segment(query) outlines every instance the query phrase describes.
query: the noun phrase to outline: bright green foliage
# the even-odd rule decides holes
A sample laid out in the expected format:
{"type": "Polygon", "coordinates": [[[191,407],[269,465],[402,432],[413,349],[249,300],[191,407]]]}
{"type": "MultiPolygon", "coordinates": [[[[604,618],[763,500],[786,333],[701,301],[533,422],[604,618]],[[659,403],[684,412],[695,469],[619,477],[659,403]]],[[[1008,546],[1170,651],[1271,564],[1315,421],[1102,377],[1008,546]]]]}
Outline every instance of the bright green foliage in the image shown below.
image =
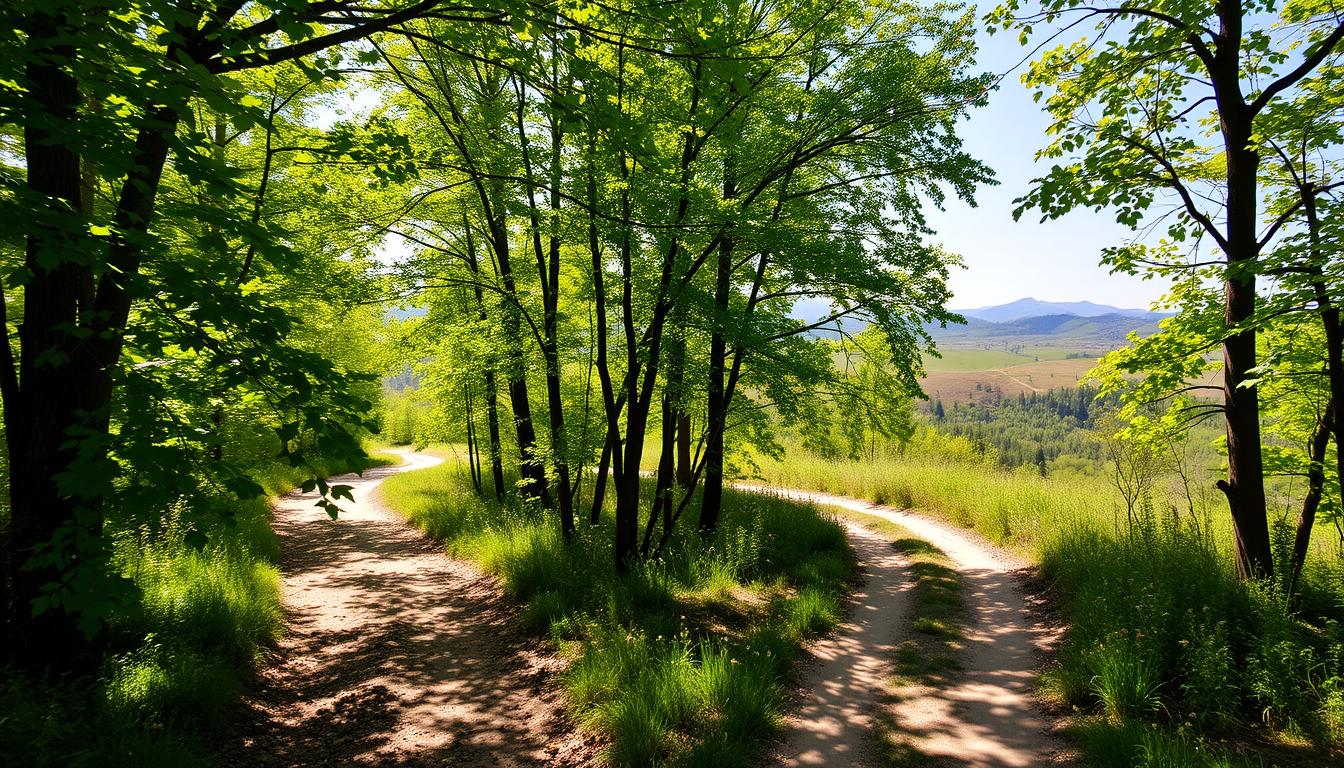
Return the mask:
{"type": "MultiPolygon", "coordinates": [[[[170,510],[192,521],[229,506],[203,501],[221,491],[246,501],[262,493],[252,472],[276,456],[318,475],[322,457],[358,461],[360,428],[376,392],[368,376],[383,367],[369,351],[374,312],[353,308],[368,250],[348,243],[337,253],[322,217],[311,215],[334,176],[307,171],[298,162],[316,99],[331,91],[340,57],[318,53],[353,36],[361,20],[357,13],[328,29],[308,25],[317,8],[289,3],[181,7],[170,2],[10,3],[4,7],[4,70],[0,77],[0,121],[7,137],[0,219],[8,238],[0,249],[8,336],[21,343],[3,347],[3,395],[10,448],[13,550],[2,559],[18,593],[8,629],[17,643],[37,642],[21,618],[37,608],[36,628],[64,621],[41,614],[71,614],[90,637],[133,595],[111,564],[112,548],[100,531],[126,519],[149,520],[170,510]],[[25,572],[41,573],[48,583],[26,584],[25,572]]],[[[174,529],[199,547],[208,524],[174,529]]],[[[331,512],[341,492],[318,482],[331,512]]]]}
{"type": "MultiPolygon", "coordinates": [[[[1136,230],[1135,239],[1107,250],[1103,260],[1117,271],[1171,280],[1174,286],[1160,304],[1178,313],[1162,323],[1162,331],[1107,356],[1100,370],[1106,393],[1123,392],[1127,417],[1177,394],[1223,389],[1223,404],[1176,402],[1188,422],[1222,414],[1228,431],[1229,476],[1222,485],[1239,532],[1237,558],[1244,575],[1268,576],[1270,565],[1264,478],[1290,471],[1305,476],[1312,457],[1302,430],[1282,434],[1274,424],[1312,419],[1316,428],[1330,430],[1329,401],[1344,398],[1338,245],[1323,214],[1335,205],[1340,158],[1340,63],[1344,26],[1328,3],[1214,4],[1187,2],[1077,4],[1071,0],[1050,0],[1031,6],[1011,0],[986,17],[994,28],[1017,30],[1023,44],[1051,30],[1023,79],[1052,117],[1048,144],[1037,156],[1053,165],[1018,202],[1017,215],[1034,208],[1047,220],[1079,208],[1114,210],[1117,221],[1136,230]],[[1324,346],[1311,346],[1300,331],[1317,322],[1329,338],[1324,346]],[[1215,366],[1224,371],[1221,387],[1199,382],[1215,366]],[[1278,348],[1265,350],[1259,335],[1278,336],[1278,348]],[[1210,362],[1219,345],[1224,351],[1221,367],[1210,362]]],[[[1308,536],[1315,512],[1303,512],[1308,536]]]]}
{"type": "MultiPolygon", "coordinates": [[[[716,446],[730,430],[738,442],[769,446],[773,414],[799,419],[811,399],[840,387],[825,347],[809,333],[840,321],[869,320],[868,344],[889,362],[867,364],[849,394],[878,383],[881,397],[842,436],[851,449],[909,428],[904,400],[914,393],[928,322],[945,321],[946,277],[954,258],[927,244],[921,207],[951,194],[968,199],[989,170],[963,153],[953,129],[958,116],[982,101],[989,80],[971,73],[973,17],[957,7],[771,0],[756,3],[683,5],[664,19],[619,6],[583,7],[581,29],[529,25],[488,30],[442,21],[424,22],[409,39],[378,44],[383,107],[354,137],[348,156],[379,180],[400,183],[374,217],[415,252],[403,266],[406,294],[428,307],[424,317],[406,324],[404,337],[423,377],[423,394],[437,412],[424,438],[474,436],[481,457],[500,450],[523,468],[544,463],[564,520],[564,478],[578,486],[582,469],[596,465],[608,432],[625,439],[624,462],[641,465],[647,435],[674,422],[694,450],[679,478],[722,475],[716,446]],[[790,316],[794,303],[807,297],[832,305],[827,316],[811,324],[790,316]],[[498,409],[498,449],[483,439],[488,408],[498,409]],[[548,428],[532,431],[544,408],[548,428]],[[381,132],[395,124],[399,138],[381,132]]],[[[638,514],[639,484],[616,483],[618,517],[629,522],[638,514]]]]}
{"type": "Polygon", "coordinates": [[[1070,629],[1057,666],[1046,677],[1047,689],[1066,704],[1099,707],[1118,722],[1138,721],[1184,723],[1206,734],[1229,733],[1245,723],[1260,722],[1328,748],[1338,746],[1344,735],[1338,728],[1334,690],[1344,681],[1344,669],[1339,666],[1344,640],[1333,622],[1322,633],[1293,616],[1281,598],[1256,585],[1239,584],[1227,563],[1226,552],[1207,537],[1179,526],[1146,518],[1140,527],[1120,537],[1091,528],[1078,528],[1059,537],[1042,554],[1044,576],[1065,588],[1070,629]]]}

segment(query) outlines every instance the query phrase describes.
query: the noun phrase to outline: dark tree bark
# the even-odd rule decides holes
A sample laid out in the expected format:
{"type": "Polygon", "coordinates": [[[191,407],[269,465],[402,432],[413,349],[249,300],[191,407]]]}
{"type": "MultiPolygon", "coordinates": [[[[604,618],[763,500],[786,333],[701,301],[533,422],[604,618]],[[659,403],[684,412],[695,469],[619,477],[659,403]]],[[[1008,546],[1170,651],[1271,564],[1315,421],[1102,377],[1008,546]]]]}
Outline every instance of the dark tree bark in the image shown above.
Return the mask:
{"type": "Polygon", "coordinates": [[[495,374],[493,370],[487,370],[484,375],[489,444],[492,478],[496,499],[500,501],[504,500],[506,492],[502,460],[502,451],[500,439],[500,429],[498,411],[498,388],[495,374]]]}
{"type": "MultiPolygon", "coordinates": [[[[30,605],[42,595],[42,584],[59,582],[59,569],[48,567],[24,571],[22,564],[62,526],[82,527],[76,502],[58,491],[56,479],[76,458],[73,448],[65,445],[70,430],[88,425],[77,414],[78,405],[91,400],[93,383],[78,380],[76,371],[90,368],[90,362],[70,331],[91,307],[84,303],[92,287],[80,267],[87,262],[74,233],[60,231],[57,224],[66,212],[81,210],[80,157],[68,146],[58,141],[46,126],[30,123],[24,129],[28,189],[48,200],[48,210],[40,215],[27,240],[26,263],[32,277],[25,288],[24,318],[19,330],[21,352],[17,382],[8,379],[4,399],[10,470],[11,515],[7,535],[7,577],[11,586],[7,638],[12,659],[36,669],[61,664],[62,658],[88,655],[70,616],[55,610],[33,617],[30,605]],[[56,364],[37,365],[38,355],[51,354],[56,364]]],[[[26,72],[31,88],[29,95],[51,120],[74,120],[79,98],[79,85],[62,65],[75,57],[74,47],[58,41],[58,37],[75,33],[67,19],[39,12],[28,21],[30,57],[26,72]]]]}
{"type": "MultiPolygon", "coordinates": [[[[547,246],[543,248],[541,230],[542,224],[535,193],[534,172],[525,124],[526,93],[520,81],[517,85],[517,127],[527,185],[526,192],[538,277],[542,288],[543,310],[543,330],[541,346],[544,363],[547,394],[548,424],[551,439],[552,461],[556,474],[555,492],[563,539],[571,541],[575,530],[573,502],[567,451],[558,340],[558,308],[561,248],[559,233],[554,231],[549,234],[547,246]]],[[[560,127],[552,114],[549,127],[551,141],[549,206],[553,216],[558,213],[561,203],[560,193],[562,134],[560,127]]]]}
{"type": "Polygon", "coordinates": [[[605,442],[598,466],[594,483],[594,493],[590,510],[589,521],[590,525],[597,525],[600,521],[602,507],[604,502],[610,464],[613,454],[619,452],[619,446],[613,446],[613,442],[609,437],[605,442]]]}
{"type": "MultiPolygon", "coordinates": [[[[491,223],[491,241],[507,301],[503,318],[504,337],[510,340],[508,351],[507,386],[510,404],[513,414],[519,454],[519,470],[524,482],[522,492],[524,496],[539,500],[545,508],[550,506],[550,498],[545,471],[537,454],[536,435],[526,379],[526,366],[521,341],[521,322],[515,276],[512,268],[506,223],[501,212],[491,223]]],[[[495,211],[502,211],[502,206],[495,204],[495,211]]]]}
{"type": "MultiPolygon", "coordinates": [[[[257,50],[225,60],[216,58],[224,46],[218,35],[243,6],[232,2],[203,10],[192,8],[175,25],[159,71],[144,77],[161,78],[171,103],[146,102],[129,154],[118,166],[127,169],[115,199],[110,236],[101,242],[90,238],[81,198],[83,188],[79,157],[67,137],[67,126],[78,123],[77,41],[88,36],[89,18],[61,17],[59,5],[34,11],[23,23],[27,34],[25,70],[28,87],[23,139],[28,191],[45,201],[25,233],[26,282],[17,366],[7,343],[0,353],[0,374],[10,461],[10,522],[3,539],[8,596],[4,603],[4,654],[21,668],[85,674],[97,668],[100,645],[77,628],[75,613],[62,607],[34,612],[34,603],[45,595],[44,585],[65,583],[65,576],[83,567],[101,568],[104,494],[96,488],[77,499],[59,489],[60,478],[83,464],[105,462],[116,374],[132,303],[131,287],[138,275],[170,142],[194,83],[180,81],[183,64],[195,73],[236,71],[290,60],[368,35],[422,14],[440,1],[425,0],[397,11],[366,16],[352,14],[341,29],[269,50],[257,50]],[[31,560],[35,550],[56,540],[61,533],[60,557],[31,560]]],[[[242,39],[264,37],[275,17],[230,32],[242,39]]],[[[318,3],[295,14],[294,21],[313,20],[329,12],[325,4],[318,3]]],[[[79,595],[96,602],[107,595],[79,595]]]]}
{"type": "MultiPolygon", "coordinates": [[[[710,535],[716,530],[721,512],[723,492],[724,445],[727,411],[727,398],[725,375],[727,361],[726,328],[729,314],[735,241],[731,235],[722,238],[718,250],[716,265],[714,297],[715,312],[710,343],[709,372],[707,391],[707,413],[704,482],[698,526],[702,534],[710,535]]],[[[730,151],[724,159],[723,196],[724,200],[733,200],[737,195],[734,160],[730,151]]]]}
{"type": "Polygon", "coordinates": [[[726,336],[724,326],[729,308],[733,251],[733,240],[725,237],[718,252],[715,287],[715,304],[716,316],[710,342],[709,375],[707,394],[707,428],[705,454],[704,486],[702,494],[699,528],[703,534],[710,534],[716,530],[722,505],[723,488],[724,436],[726,421],[725,392],[725,371],[727,360],[726,336]]]}
{"type": "Polygon", "coordinates": [[[464,384],[463,389],[465,412],[466,437],[469,463],[469,471],[474,490],[478,496],[482,493],[482,474],[474,420],[474,413],[471,389],[469,385],[464,384]]]}
{"type": "Polygon", "coordinates": [[[1224,402],[1229,470],[1227,480],[1218,482],[1228,501],[1233,521],[1237,569],[1242,578],[1268,578],[1273,572],[1261,450],[1261,432],[1258,388],[1251,380],[1257,363],[1256,330],[1244,326],[1254,314],[1257,302],[1255,264],[1259,254],[1257,225],[1259,155],[1251,144],[1254,114],[1241,93],[1240,42],[1242,35],[1242,9],[1239,2],[1221,4],[1218,10],[1222,25],[1217,46],[1210,59],[1209,73],[1218,106],[1226,160],[1226,229],[1224,249],[1228,262],[1225,284],[1225,320],[1229,334],[1224,340],[1224,402]]]}
{"type": "Polygon", "coordinates": [[[676,413],[677,429],[677,444],[676,477],[678,486],[688,493],[694,487],[694,470],[691,446],[692,442],[691,437],[692,423],[690,415],[685,408],[681,406],[676,413]]]}
{"type": "Polygon", "coordinates": [[[654,498],[646,525],[641,548],[641,556],[648,557],[653,541],[653,535],[658,520],[662,518],[664,531],[669,531],[672,526],[672,497],[674,481],[674,469],[675,411],[673,405],[673,396],[665,390],[661,405],[661,435],[659,464],[656,476],[654,498]]]}

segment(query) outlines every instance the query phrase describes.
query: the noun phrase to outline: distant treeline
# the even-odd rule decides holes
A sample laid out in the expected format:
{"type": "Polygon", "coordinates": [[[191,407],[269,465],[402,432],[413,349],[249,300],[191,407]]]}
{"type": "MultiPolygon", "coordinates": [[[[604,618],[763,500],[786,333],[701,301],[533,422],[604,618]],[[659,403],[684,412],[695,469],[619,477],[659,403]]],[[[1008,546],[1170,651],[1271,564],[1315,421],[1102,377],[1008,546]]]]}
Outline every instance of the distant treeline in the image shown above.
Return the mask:
{"type": "Polygon", "coordinates": [[[969,403],[953,403],[947,407],[938,399],[925,409],[928,417],[938,430],[947,434],[968,438],[980,453],[992,453],[1003,466],[1012,467],[1034,464],[1042,467],[1061,458],[1082,471],[1102,461],[1101,445],[1093,433],[1097,418],[1117,405],[1114,397],[1098,398],[1098,389],[1088,386],[1054,389],[1038,393],[1005,396],[1002,391],[991,386],[980,398],[969,403]]]}

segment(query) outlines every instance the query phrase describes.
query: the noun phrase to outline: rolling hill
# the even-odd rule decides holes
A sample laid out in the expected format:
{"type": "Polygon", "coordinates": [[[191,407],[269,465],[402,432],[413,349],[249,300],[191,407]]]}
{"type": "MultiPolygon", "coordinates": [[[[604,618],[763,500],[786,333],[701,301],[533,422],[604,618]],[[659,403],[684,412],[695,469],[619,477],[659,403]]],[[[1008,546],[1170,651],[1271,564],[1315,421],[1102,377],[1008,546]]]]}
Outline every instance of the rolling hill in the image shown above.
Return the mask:
{"type": "Polygon", "coordinates": [[[1150,313],[1140,316],[1113,313],[1093,316],[1080,316],[1072,314],[1052,314],[1026,317],[998,322],[969,317],[966,325],[929,328],[939,346],[958,347],[970,346],[1001,349],[1016,346],[1070,347],[1078,351],[1106,351],[1123,343],[1131,331],[1146,335],[1156,332],[1161,316],[1150,313]]]}

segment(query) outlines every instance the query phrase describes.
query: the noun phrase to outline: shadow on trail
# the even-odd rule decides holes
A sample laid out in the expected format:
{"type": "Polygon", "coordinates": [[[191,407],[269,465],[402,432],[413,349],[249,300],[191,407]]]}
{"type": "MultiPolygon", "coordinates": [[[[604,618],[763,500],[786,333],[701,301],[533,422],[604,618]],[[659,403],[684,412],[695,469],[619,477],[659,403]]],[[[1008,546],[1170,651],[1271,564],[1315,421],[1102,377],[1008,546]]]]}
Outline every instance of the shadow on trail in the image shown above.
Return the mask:
{"type": "Polygon", "coordinates": [[[515,608],[501,597],[494,581],[445,556],[442,548],[369,497],[379,483],[393,473],[438,463],[426,456],[410,455],[411,466],[377,468],[332,480],[353,486],[355,502],[343,502],[341,519],[334,521],[314,505],[316,494],[289,494],[276,505],[275,528],[281,542],[288,631],[231,731],[237,735],[218,750],[220,764],[265,766],[422,765],[488,766],[583,765],[593,753],[563,716],[560,695],[549,682],[557,664],[535,651],[537,643],[518,628],[515,608]]]}

